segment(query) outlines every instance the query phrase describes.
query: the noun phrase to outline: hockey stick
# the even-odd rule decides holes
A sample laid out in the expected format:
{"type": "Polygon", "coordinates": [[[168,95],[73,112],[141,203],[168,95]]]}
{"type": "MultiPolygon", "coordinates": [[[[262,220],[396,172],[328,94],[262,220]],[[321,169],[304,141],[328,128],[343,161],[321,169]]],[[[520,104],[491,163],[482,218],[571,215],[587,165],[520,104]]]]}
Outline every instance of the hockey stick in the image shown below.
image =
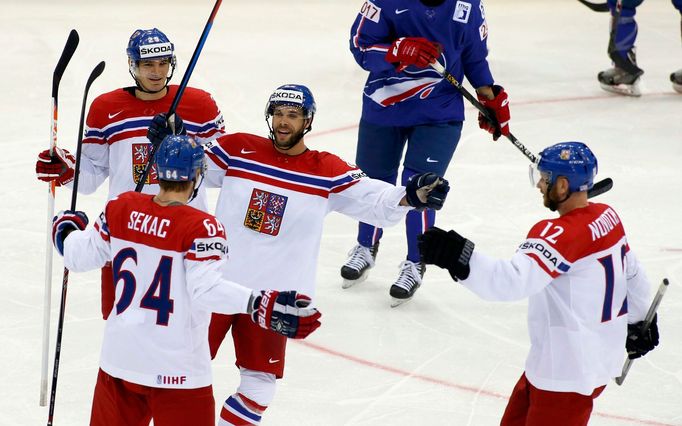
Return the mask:
{"type": "Polygon", "coordinates": [[[596,12],[607,12],[609,11],[608,4],[607,2],[601,3],[593,3],[586,0],[577,0],[581,3],[586,6],[590,9],[596,12]]]}
{"type": "MultiPolygon", "coordinates": [[[[52,256],[53,252],[51,234],[52,221],[54,214],[55,189],[56,185],[53,180],[48,186],[48,196],[46,244],[45,279],[44,287],[42,349],[40,393],[39,406],[46,406],[48,360],[50,325],[52,282],[52,256]]],[[[71,30],[59,60],[53,72],[51,99],[52,108],[50,132],[50,154],[52,154],[57,142],[58,98],[58,90],[62,76],[79,43],[79,36],[76,30],[71,30]]]]}
{"type": "MultiPolygon", "coordinates": [[[[669,283],[668,279],[664,278],[653,300],[645,317],[642,332],[646,331],[650,327],[657,310],[668,287],[669,283]]],[[[625,362],[623,366],[621,375],[614,380],[619,385],[621,386],[627,376],[633,362],[633,359],[628,358],[625,362]]]]}
{"type": "MultiPolygon", "coordinates": [[[[484,117],[493,123],[497,124],[496,118],[490,115],[489,111],[465,88],[461,84],[453,75],[446,71],[440,62],[436,61],[430,65],[446,80],[452,85],[475,107],[479,110],[484,117]]],[[[611,178],[606,178],[594,184],[592,188],[588,192],[588,199],[608,191],[613,187],[613,182],[611,178]]],[[[538,157],[522,144],[513,134],[509,133],[509,135],[505,135],[519,151],[521,151],[527,159],[536,164],[539,162],[538,157]]]]}
{"type": "MultiPolygon", "coordinates": [[[[212,26],[215,17],[223,0],[217,0],[208,19],[199,40],[188,66],[183,77],[167,114],[168,121],[174,131],[174,119],[176,109],[187,86],[191,75],[194,69],[212,26]]],[[[135,188],[135,192],[140,192],[144,186],[148,175],[154,162],[154,157],[158,148],[158,144],[152,144],[145,167],[135,188]]]]}
{"type": "MultiPolygon", "coordinates": [[[[61,351],[61,345],[63,333],[64,317],[68,283],[69,270],[64,268],[63,274],[61,300],[59,314],[56,342],[55,351],[49,410],[47,425],[50,426],[53,424],[53,416],[55,407],[57,383],[61,351]]],[[[91,85],[102,73],[105,67],[105,63],[103,60],[93,69],[87,81],[83,96],[77,145],[76,161],[74,173],[74,181],[72,191],[70,210],[76,210],[76,205],[78,184],[83,133],[85,117],[85,112],[88,93],[91,85]]]]}

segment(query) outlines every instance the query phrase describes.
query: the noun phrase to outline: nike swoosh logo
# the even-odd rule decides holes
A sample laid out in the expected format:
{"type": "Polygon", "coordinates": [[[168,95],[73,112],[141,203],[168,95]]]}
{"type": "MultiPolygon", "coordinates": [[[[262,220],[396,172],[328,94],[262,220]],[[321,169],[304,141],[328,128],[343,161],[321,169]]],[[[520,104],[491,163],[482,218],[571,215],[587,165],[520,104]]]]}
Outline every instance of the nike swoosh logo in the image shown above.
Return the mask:
{"type": "Polygon", "coordinates": [[[271,364],[277,363],[281,360],[276,359],[278,360],[274,360],[271,358],[267,361],[271,364]]]}
{"type": "Polygon", "coordinates": [[[119,112],[112,114],[108,114],[109,119],[111,119],[122,113],[124,111],[119,111],[119,112]]]}
{"type": "Polygon", "coordinates": [[[401,9],[403,10],[396,9],[395,12],[396,15],[402,14],[403,13],[409,10],[410,9],[401,9]]]}
{"type": "Polygon", "coordinates": [[[248,151],[242,148],[241,150],[241,154],[249,154],[257,152],[255,150],[251,151],[248,151]]]}
{"type": "Polygon", "coordinates": [[[439,162],[438,160],[434,160],[429,157],[427,157],[426,161],[430,163],[435,163],[439,162]]]}

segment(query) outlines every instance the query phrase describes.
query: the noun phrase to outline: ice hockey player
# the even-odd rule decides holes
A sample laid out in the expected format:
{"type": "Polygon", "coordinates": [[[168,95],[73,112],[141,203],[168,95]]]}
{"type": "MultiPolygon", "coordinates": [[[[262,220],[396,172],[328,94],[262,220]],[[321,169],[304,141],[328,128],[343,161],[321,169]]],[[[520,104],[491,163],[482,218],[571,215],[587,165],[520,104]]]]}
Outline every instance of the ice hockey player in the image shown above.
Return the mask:
{"type": "MultiPolygon", "coordinates": [[[[598,73],[598,79],[602,88],[607,91],[628,96],[641,96],[639,85],[640,78],[644,71],[637,65],[635,45],[638,33],[638,26],[635,19],[636,9],[645,0],[608,0],[608,5],[611,15],[610,36],[608,48],[608,54],[613,63],[613,67],[598,73]]],[[[682,93],[682,69],[671,73],[670,78],[675,91],[682,93]]],[[[681,20],[681,36],[682,34],[682,0],[672,0],[674,7],[680,12],[681,20]]]]}
{"type": "MultiPolygon", "coordinates": [[[[215,425],[215,406],[212,387],[211,362],[207,334],[211,313],[240,314],[263,332],[281,337],[304,338],[319,326],[320,313],[308,306],[310,298],[295,291],[272,290],[256,291],[224,279],[220,271],[226,262],[227,243],[223,226],[216,218],[187,204],[196,194],[204,174],[204,150],[188,136],[167,136],[161,144],[156,156],[159,187],[157,195],[126,192],[110,200],[94,226],[85,230],[88,220],[83,211],[60,212],[53,222],[53,240],[68,269],[75,272],[97,269],[107,262],[112,262],[115,281],[120,288],[118,300],[106,323],[97,382],[95,388],[90,425],[144,425],[153,420],[156,426],[215,425]]],[[[280,281],[278,277],[272,276],[268,282],[280,281]]]]}
{"type": "MultiPolygon", "coordinates": [[[[274,285],[274,289],[290,289],[314,297],[315,291],[316,268],[325,216],[332,210],[380,226],[392,225],[403,219],[406,213],[413,208],[441,208],[449,188],[448,182],[431,173],[418,174],[404,187],[397,187],[381,181],[367,178],[361,170],[330,153],[308,149],[303,137],[311,130],[316,110],[316,103],[310,90],[302,85],[284,85],[277,88],[268,99],[264,115],[270,132],[269,138],[240,133],[223,136],[205,146],[210,161],[206,181],[209,187],[221,187],[215,214],[230,232],[230,260],[224,267],[225,277],[255,290],[274,285]]],[[[246,315],[216,315],[212,319],[208,335],[213,357],[216,353],[227,332],[231,329],[241,381],[235,393],[225,400],[219,425],[258,425],[264,412],[274,399],[277,380],[284,375],[286,339],[256,326],[246,315]]]]}
{"type": "Polygon", "coordinates": [[[448,232],[434,227],[421,236],[420,248],[424,262],[446,268],[454,279],[485,300],[510,301],[528,298],[528,323],[531,345],[523,373],[512,393],[501,422],[501,426],[541,425],[574,426],[587,425],[595,398],[599,396],[609,381],[621,373],[624,345],[630,358],[642,356],[658,344],[658,329],[655,320],[649,329],[643,330],[643,320],[647,312],[650,284],[643,269],[629,246],[621,219],[610,205],[588,202],[587,194],[597,173],[597,159],[584,143],[566,142],[553,145],[541,151],[538,166],[533,168],[534,184],[542,193],[544,206],[559,213],[559,217],[538,221],[510,260],[493,259],[475,249],[474,243],[452,230],[448,232]]]}
{"type": "MultiPolygon", "coordinates": [[[[130,37],[127,49],[129,71],[135,82],[135,86],[122,88],[98,96],[92,103],[88,112],[81,156],[78,192],[90,195],[109,177],[109,199],[135,188],[149,157],[150,147],[147,130],[156,114],[167,112],[178,89],[177,85],[168,85],[176,67],[174,45],[163,32],[154,28],[147,30],[136,30],[130,37]]],[[[187,87],[176,112],[186,120],[175,120],[175,134],[187,133],[201,144],[224,132],[223,117],[210,94],[199,89],[187,87]]],[[[57,186],[66,185],[71,186],[74,175],[75,158],[66,149],[56,148],[51,158],[48,150],[41,152],[36,163],[37,178],[43,181],[56,181],[57,186]]],[[[113,307],[114,295],[111,266],[107,264],[102,270],[102,315],[105,320],[113,307]]],[[[156,117],[160,122],[158,133],[149,135],[153,142],[158,145],[166,134],[171,133],[165,115],[156,117]]],[[[154,194],[158,189],[157,171],[152,169],[141,192],[154,194]]],[[[203,188],[191,205],[205,211],[207,207],[206,197],[203,188]]]]}
{"type": "MultiPolygon", "coordinates": [[[[479,125],[498,139],[501,134],[508,135],[510,115],[507,92],[500,86],[495,84],[487,59],[488,26],[483,5],[479,0],[465,2],[454,0],[371,0],[363,3],[350,31],[350,49],[357,63],[369,73],[363,92],[363,102],[357,142],[356,163],[370,177],[394,184],[398,181],[399,166],[406,145],[400,182],[404,185],[414,174],[430,172],[443,177],[459,143],[464,117],[464,105],[461,93],[429,66],[437,60],[460,81],[465,77],[476,89],[479,101],[485,105],[500,124],[496,126],[479,115],[479,125]]],[[[422,282],[426,267],[419,260],[417,237],[435,223],[436,212],[431,209],[409,212],[405,221],[407,249],[405,259],[399,264],[399,275],[388,290],[396,305],[411,299],[422,282]]],[[[340,270],[344,288],[348,288],[366,279],[375,262],[383,229],[360,221],[355,245],[349,252],[349,257],[340,270]]]]}

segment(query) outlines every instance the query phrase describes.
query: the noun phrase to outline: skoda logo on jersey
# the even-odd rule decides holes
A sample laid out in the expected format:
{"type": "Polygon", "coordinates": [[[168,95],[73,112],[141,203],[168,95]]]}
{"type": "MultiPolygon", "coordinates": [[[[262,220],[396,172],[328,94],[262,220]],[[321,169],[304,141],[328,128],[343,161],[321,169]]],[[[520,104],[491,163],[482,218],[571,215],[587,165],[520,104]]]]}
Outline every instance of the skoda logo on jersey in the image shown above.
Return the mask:
{"type": "Polygon", "coordinates": [[[270,102],[273,103],[283,102],[299,104],[303,105],[303,93],[299,91],[287,90],[277,90],[270,96],[270,102]]]}
{"type": "Polygon", "coordinates": [[[141,59],[151,58],[163,56],[168,56],[172,55],[172,48],[171,43],[158,43],[156,44],[140,46],[139,50],[141,59]]]}

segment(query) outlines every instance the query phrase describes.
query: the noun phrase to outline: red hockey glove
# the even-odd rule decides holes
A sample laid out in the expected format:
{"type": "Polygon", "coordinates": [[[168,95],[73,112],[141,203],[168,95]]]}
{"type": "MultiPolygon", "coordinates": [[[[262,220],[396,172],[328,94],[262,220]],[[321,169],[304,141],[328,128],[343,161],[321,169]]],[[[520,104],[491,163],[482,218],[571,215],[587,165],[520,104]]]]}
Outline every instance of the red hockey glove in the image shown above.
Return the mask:
{"type": "Polygon", "coordinates": [[[510,114],[508,103],[508,97],[503,87],[495,85],[492,88],[495,97],[491,100],[478,93],[478,99],[481,103],[497,121],[497,123],[493,123],[487,119],[483,114],[479,112],[478,119],[479,123],[479,127],[487,131],[492,134],[495,141],[502,135],[509,136],[510,132],[509,128],[510,114]]]}
{"type": "Polygon", "coordinates": [[[385,57],[386,61],[396,66],[397,72],[401,72],[406,68],[411,65],[421,68],[425,68],[437,60],[442,50],[441,45],[430,41],[421,37],[401,37],[393,42],[388,51],[385,57]]]}
{"type": "Polygon", "coordinates": [[[307,308],[312,301],[308,296],[292,291],[284,291],[268,290],[254,293],[250,302],[249,313],[253,321],[261,327],[271,330],[290,338],[303,339],[317,329],[321,324],[319,320],[321,314],[317,309],[307,308]]]}
{"type": "Polygon", "coordinates": [[[48,182],[55,181],[57,186],[65,185],[74,179],[74,173],[75,159],[73,155],[66,150],[55,147],[51,157],[48,150],[42,151],[38,156],[35,168],[38,180],[48,182]]]}
{"type": "Polygon", "coordinates": [[[67,210],[65,211],[61,211],[53,218],[52,231],[52,235],[53,243],[59,254],[63,256],[64,241],[71,232],[77,230],[84,230],[88,223],[88,217],[84,212],[67,210]]]}

